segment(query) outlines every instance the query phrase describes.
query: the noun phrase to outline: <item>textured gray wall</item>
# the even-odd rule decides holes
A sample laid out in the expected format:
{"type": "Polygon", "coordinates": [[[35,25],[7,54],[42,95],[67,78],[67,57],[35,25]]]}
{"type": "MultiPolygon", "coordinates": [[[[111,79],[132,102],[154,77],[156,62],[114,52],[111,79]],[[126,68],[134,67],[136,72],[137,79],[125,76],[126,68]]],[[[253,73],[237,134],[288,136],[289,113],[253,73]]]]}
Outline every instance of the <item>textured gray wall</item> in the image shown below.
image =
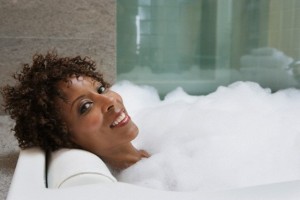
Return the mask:
{"type": "MultiPolygon", "coordinates": [[[[115,81],[116,68],[115,65],[115,54],[116,50],[115,40],[116,30],[115,26],[116,12],[116,0],[20,0],[0,0],[0,85],[8,83],[12,83],[11,74],[20,68],[22,63],[31,63],[33,54],[38,53],[45,53],[50,50],[56,49],[59,55],[68,56],[82,55],[83,56],[89,56],[96,61],[100,70],[104,73],[104,77],[111,83],[115,81]]],[[[1,107],[0,114],[4,114],[1,107]]],[[[2,97],[0,97],[0,103],[2,103],[2,97]]]]}
{"type": "MultiPolygon", "coordinates": [[[[74,56],[76,55],[89,56],[97,62],[100,70],[103,71],[107,81],[114,82],[116,70],[115,65],[115,39],[116,31],[115,27],[116,11],[116,4],[115,0],[0,0],[0,86],[9,83],[13,83],[11,74],[18,70],[22,63],[31,63],[33,54],[38,53],[44,53],[55,48],[60,55],[67,56],[74,56]]],[[[7,124],[8,119],[7,116],[0,116],[0,200],[6,198],[13,172],[17,161],[18,153],[18,149],[16,140],[10,132],[11,123],[7,124]]],[[[0,108],[0,115],[4,111],[0,108]]],[[[0,102],[2,105],[2,97],[0,97],[0,102]]]]}

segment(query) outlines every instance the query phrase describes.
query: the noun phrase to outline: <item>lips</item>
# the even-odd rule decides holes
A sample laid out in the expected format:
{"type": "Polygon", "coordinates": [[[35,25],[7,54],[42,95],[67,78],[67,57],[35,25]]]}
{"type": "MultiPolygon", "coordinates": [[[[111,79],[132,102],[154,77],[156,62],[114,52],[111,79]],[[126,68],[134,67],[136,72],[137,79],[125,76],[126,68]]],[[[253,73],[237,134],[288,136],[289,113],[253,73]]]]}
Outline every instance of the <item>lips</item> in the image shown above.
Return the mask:
{"type": "Polygon", "coordinates": [[[123,111],[121,111],[119,115],[117,117],[112,123],[110,126],[112,128],[116,127],[120,127],[126,124],[127,124],[127,123],[130,119],[130,117],[123,111]]]}

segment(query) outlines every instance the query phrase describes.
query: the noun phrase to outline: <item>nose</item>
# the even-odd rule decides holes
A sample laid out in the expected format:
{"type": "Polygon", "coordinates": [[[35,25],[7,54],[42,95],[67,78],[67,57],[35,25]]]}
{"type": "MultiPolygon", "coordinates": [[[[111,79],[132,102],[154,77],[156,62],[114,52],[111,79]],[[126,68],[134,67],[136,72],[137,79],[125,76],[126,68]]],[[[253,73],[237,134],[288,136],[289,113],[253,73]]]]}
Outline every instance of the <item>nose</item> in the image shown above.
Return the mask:
{"type": "Polygon", "coordinates": [[[116,99],[111,95],[99,95],[98,98],[99,106],[100,104],[102,112],[107,112],[113,110],[115,110],[116,103],[116,99]]]}

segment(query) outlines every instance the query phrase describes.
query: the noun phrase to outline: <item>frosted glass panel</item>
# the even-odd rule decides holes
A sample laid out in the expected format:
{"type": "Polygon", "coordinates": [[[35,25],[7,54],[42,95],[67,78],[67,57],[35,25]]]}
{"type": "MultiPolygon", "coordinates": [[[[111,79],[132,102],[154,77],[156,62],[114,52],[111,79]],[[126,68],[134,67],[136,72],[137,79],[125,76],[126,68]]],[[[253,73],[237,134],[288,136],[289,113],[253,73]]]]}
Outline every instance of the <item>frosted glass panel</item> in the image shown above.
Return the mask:
{"type": "Polygon", "coordinates": [[[183,87],[189,94],[206,94],[214,90],[220,85],[227,85],[236,81],[255,81],[266,87],[276,90],[289,87],[298,87],[300,79],[300,5],[297,0],[125,0],[117,0],[117,80],[127,79],[138,84],[154,85],[162,95],[179,86],[183,87]]]}

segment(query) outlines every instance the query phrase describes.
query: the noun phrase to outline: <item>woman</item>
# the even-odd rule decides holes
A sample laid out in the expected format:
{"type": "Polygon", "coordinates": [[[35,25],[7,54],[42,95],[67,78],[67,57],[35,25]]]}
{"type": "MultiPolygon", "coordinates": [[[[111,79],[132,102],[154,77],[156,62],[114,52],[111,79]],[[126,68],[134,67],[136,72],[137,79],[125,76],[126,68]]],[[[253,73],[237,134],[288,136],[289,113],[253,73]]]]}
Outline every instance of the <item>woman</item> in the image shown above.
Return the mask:
{"type": "Polygon", "coordinates": [[[37,54],[33,58],[33,63],[31,66],[27,64],[23,65],[21,72],[14,75],[17,84],[13,86],[6,86],[0,89],[4,99],[4,108],[16,122],[14,129],[15,135],[22,149],[30,147],[38,146],[47,151],[52,151],[62,148],[80,148],[91,152],[97,155],[112,168],[118,170],[126,168],[145,157],[149,157],[149,154],[143,150],[138,150],[130,143],[138,135],[138,128],[131,120],[123,104],[121,96],[109,89],[109,84],[103,80],[102,74],[96,71],[95,62],[87,58],[82,58],[79,56],[73,58],[67,57],[59,57],[54,53],[49,53],[45,56],[37,54]]]}

